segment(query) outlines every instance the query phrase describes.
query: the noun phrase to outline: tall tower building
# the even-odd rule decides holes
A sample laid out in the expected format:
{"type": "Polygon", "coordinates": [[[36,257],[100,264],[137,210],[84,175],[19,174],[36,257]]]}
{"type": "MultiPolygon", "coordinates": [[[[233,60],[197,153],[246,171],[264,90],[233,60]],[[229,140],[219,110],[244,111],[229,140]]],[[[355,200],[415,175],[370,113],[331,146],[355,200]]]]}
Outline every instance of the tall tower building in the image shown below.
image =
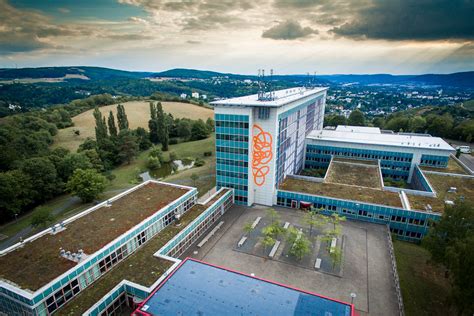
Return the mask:
{"type": "Polygon", "coordinates": [[[304,149],[306,136],[313,130],[321,130],[323,126],[325,104],[327,88],[304,88],[300,87],[275,91],[266,95],[258,94],[211,102],[215,110],[216,142],[216,182],[218,188],[226,187],[235,189],[235,201],[240,204],[251,205],[255,203],[270,206],[276,204],[276,188],[286,175],[298,173],[304,166],[304,149]]]}

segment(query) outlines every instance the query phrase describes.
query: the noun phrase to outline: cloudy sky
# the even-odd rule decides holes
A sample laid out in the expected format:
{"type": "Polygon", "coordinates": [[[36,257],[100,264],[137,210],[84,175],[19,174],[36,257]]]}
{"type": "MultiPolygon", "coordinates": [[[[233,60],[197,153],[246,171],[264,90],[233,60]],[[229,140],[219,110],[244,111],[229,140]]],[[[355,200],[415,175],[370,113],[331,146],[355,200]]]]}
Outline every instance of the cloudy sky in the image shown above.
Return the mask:
{"type": "Polygon", "coordinates": [[[474,0],[228,0],[0,0],[0,67],[14,67],[76,65],[91,65],[131,70],[158,71],[179,67],[252,74],[259,68],[274,69],[277,74],[316,72],[321,74],[344,73],[389,73],[400,74],[445,73],[474,70],[474,0]]]}

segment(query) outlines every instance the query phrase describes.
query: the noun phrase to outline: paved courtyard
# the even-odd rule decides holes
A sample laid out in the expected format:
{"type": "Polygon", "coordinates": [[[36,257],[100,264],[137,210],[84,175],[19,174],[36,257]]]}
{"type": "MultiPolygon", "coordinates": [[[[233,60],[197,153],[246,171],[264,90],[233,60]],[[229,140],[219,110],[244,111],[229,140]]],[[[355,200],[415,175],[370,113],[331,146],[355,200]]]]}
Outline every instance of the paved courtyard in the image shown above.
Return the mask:
{"type": "MultiPolygon", "coordinates": [[[[244,233],[243,228],[246,222],[252,222],[259,216],[264,217],[267,208],[260,206],[248,207],[234,206],[217,222],[224,221],[224,225],[220,229],[203,247],[197,248],[198,241],[182,257],[192,257],[209,263],[223,266],[260,277],[279,282],[347,302],[351,301],[350,294],[354,292],[357,296],[354,301],[355,307],[361,315],[397,315],[398,311],[396,294],[392,275],[386,230],[385,226],[361,222],[349,221],[342,223],[342,233],[344,237],[344,256],[341,276],[329,274],[271,259],[234,250],[244,233]]],[[[276,207],[282,222],[289,222],[293,225],[301,225],[304,212],[291,209],[276,207]]]]}

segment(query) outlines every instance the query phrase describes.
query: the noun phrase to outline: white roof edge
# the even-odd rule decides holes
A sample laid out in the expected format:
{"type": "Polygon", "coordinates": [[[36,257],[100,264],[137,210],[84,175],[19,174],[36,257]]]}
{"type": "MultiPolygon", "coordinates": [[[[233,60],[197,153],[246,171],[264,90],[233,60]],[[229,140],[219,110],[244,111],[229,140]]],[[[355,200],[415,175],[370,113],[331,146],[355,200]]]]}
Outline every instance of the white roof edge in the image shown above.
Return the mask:
{"type": "Polygon", "coordinates": [[[310,89],[303,87],[296,87],[292,88],[279,90],[274,91],[276,99],[272,100],[258,101],[258,94],[254,94],[250,95],[232,98],[210,102],[211,105],[218,106],[256,106],[279,107],[296,101],[325,91],[329,89],[329,87],[317,87],[310,89]]]}
{"type": "Polygon", "coordinates": [[[421,148],[429,150],[448,151],[452,152],[455,149],[449,145],[446,141],[439,137],[414,136],[412,135],[387,134],[363,133],[328,130],[314,130],[305,138],[312,140],[330,141],[334,142],[362,144],[388,146],[407,148],[421,148]]]}

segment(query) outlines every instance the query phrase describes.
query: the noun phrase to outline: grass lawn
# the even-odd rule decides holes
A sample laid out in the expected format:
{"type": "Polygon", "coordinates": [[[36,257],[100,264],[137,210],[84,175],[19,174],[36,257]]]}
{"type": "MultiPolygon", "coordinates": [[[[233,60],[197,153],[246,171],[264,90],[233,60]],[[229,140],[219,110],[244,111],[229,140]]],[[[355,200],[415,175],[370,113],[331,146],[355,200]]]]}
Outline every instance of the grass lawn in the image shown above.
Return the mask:
{"type": "MultiPolygon", "coordinates": [[[[205,161],[205,165],[200,167],[196,167],[178,172],[178,173],[165,177],[163,181],[185,185],[189,185],[194,186],[194,182],[190,179],[191,173],[196,173],[199,177],[195,184],[200,194],[204,194],[215,185],[215,156],[204,157],[204,153],[209,151],[214,153],[214,148],[215,144],[214,135],[206,139],[197,141],[187,142],[169,146],[169,151],[164,153],[164,159],[169,161],[169,153],[174,151],[179,159],[188,158],[194,159],[201,158],[205,161]]],[[[142,172],[147,171],[146,164],[148,155],[148,151],[144,151],[129,165],[123,165],[113,170],[112,173],[115,177],[108,189],[118,189],[130,187],[137,183],[137,176],[142,172]]]]}
{"type": "Polygon", "coordinates": [[[430,255],[428,251],[420,246],[412,243],[398,241],[394,241],[394,245],[398,271],[406,316],[435,315],[452,315],[453,311],[448,308],[447,299],[450,289],[449,281],[444,276],[444,271],[443,267],[429,264],[430,255]]]}
{"type": "MultiPolygon", "coordinates": [[[[75,126],[59,130],[54,139],[53,147],[64,147],[74,152],[87,137],[95,138],[95,121],[93,115],[93,110],[89,110],[72,118],[75,126]],[[80,133],[80,136],[74,133],[77,129],[80,133]]],[[[176,102],[161,102],[165,112],[170,113],[176,118],[204,119],[204,121],[208,118],[213,118],[214,111],[208,108],[199,106],[193,104],[176,102]]],[[[130,124],[130,128],[134,129],[138,127],[142,127],[148,130],[148,122],[150,117],[149,106],[149,101],[130,101],[123,103],[130,124]]],[[[108,117],[110,110],[116,115],[116,105],[110,105],[99,108],[102,114],[108,117]]]]}

